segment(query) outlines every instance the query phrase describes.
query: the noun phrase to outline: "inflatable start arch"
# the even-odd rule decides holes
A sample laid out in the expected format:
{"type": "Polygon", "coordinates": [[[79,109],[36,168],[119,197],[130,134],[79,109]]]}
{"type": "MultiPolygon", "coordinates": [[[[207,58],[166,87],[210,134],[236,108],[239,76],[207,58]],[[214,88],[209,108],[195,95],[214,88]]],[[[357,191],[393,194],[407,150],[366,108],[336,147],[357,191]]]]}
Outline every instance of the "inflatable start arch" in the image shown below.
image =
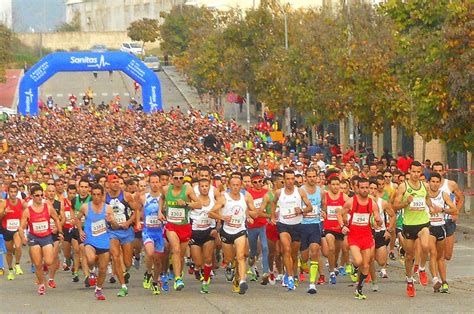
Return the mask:
{"type": "Polygon", "coordinates": [[[162,110],[162,99],[160,82],[156,74],[134,55],[123,52],[105,52],[101,53],[87,52],[56,52],[48,55],[42,59],[30,69],[25,74],[20,83],[18,111],[21,115],[38,115],[38,88],[51,77],[58,72],[112,71],[122,71],[132,79],[140,84],[142,89],[142,103],[145,112],[149,113],[162,110]]]}

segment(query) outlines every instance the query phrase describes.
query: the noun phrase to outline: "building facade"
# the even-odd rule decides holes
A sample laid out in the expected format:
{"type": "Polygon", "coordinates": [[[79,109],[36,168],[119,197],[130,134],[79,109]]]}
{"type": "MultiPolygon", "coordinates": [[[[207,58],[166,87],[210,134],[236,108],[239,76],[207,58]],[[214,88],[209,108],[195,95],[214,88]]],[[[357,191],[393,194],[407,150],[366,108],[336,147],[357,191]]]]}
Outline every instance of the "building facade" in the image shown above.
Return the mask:
{"type": "Polygon", "coordinates": [[[12,0],[0,0],[0,24],[2,24],[11,29],[12,27],[12,0]]]}
{"type": "Polygon", "coordinates": [[[66,18],[69,23],[72,20],[75,14],[79,13],[81,21],[81,26],[83,31],[96,31],[100,32],[111,31],[125,31],[131,22],[144,18],[155,18],[159,20],[160,12],[169,12],[173,6],[180,5],[184,5],[185,0],[92,0],[66,0],[66,18]]]}

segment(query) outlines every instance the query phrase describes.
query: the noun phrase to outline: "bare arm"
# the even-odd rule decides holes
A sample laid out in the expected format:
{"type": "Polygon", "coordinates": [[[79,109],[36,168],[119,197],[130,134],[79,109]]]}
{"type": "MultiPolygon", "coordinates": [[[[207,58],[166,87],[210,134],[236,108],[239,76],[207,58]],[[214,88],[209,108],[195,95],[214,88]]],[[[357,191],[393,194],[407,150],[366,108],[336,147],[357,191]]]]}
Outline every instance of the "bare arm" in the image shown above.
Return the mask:
{"type": "Polygon", "coordinates": [[[413,197],[410,195],[406,201],[403,201],[403,196],[406,190],[405,186],[404,184],[400,184],[398,188],[396,194],[393,205],[392,207],[394,211],[397,211],[404,208],[409,205],[413,197]]]}
{"type": "Polygon", "coordinates": [[[312,211],[313,209],[313,207],[310,201],[307,196],[307,194],[304,190],[299,188],[298,190],[302,199],[302,200],[306,207],[303,208],[301,213],[307,213],[312,211]]]}
{"type": "Polygon", "coordinates": [[[217,199],[217,200],[215,204],[208,214],[208,217],[218,220],[224,220],[224,218],[221,214],[221,210],[225,205],[225,199],[223,195],[217,199]]]}
{"type": "Polygon", "coordinates": [[[29,218],[29,212],[28,210],[24,210],[22,214],[20,225],[18,231],[18,233],[21,239],[23,244],[27,244],[27,240],[24,235],[24,230],[26,229],[29,218]]]}
{"type": "Polygon", "coordinates": [[[257,209],[256,209],[254,205],[254,201],[250,193],[246,192],[245,196],[245,200],[247,205],[247,214],[246,212],[247,217],[255,218],[258,217],[259,213],[258,210],[261,208],[257,209]]]}
{"type": "MultiPolygon", "coordinates": [[[[450,188],[453,193],[455,196],[456,202],[456,206],[459,214],[460,210],[461,211],[464,204],[464,200],[465,200],[463,193],[459,188],[457,183],[453,181],[449,181],[448,184],[451,183],[451,184],[450,188]]],[[[453,215],[456,216],[457,214],[453,215]]]]}
{"type": "Polygon", "coordinates": [[[343,227],[341,228],[343,233],[343,234],[347,234],[349,231],[348,227],[346,226],[347,222],[347,215],[350,211],[352,207],[353,199],[351,198],[344,203],[343,207],[340,207],[337,211],[337,216],[338,224],[343,227]]]}

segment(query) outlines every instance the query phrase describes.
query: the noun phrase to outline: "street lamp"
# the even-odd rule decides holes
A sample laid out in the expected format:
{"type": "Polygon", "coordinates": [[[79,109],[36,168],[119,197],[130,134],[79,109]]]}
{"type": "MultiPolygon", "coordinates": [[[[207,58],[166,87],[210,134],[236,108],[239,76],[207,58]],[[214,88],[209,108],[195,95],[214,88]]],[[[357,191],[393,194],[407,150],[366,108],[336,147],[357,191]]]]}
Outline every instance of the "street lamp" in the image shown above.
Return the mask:
{"type": "MultiPolygon", "coordinates": [[[[288,18],[287,13],[285,9],[278,0],[275,2],[278,7],[282,13],[284,18],[284,26],[285,46],[285,50],[288,51],[288,18]]],[[[285,109],[285,117],[286,123],[287,129],[286,127],[287,134],[289,134],[291,130],[291,110],[289,105],[285,109]]]]}

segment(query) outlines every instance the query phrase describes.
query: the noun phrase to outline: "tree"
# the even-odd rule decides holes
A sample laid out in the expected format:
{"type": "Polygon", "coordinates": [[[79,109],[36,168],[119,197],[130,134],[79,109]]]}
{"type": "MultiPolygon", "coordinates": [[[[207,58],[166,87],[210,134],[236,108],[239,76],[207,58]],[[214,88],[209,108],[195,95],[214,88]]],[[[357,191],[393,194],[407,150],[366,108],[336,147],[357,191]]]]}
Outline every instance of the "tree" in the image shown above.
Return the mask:
{"type": "Polygon", "coordinates": [[[128,37],[135,41],[142,41],[142,50],[143,50],[146,42],[154,42],[158,39],[159,35],[159,28],[158,21],[159,20],[155,19],[144,18],[139,20],[132,22],[127,29],[127,33],[128,37]]]}
{"type": "Polygon", "coordinates": [[[4,25],[0,23],[0,82],[5,82],[6,78],[5,73],[7,66],[11,61],[12,57],[11,52],[12,34],[11,30],[4,25]]]}
{"type": "Polygon", "coordinates": [[[81,30],[81,18],[80,13],[79,11],[75,11],[72,19],[70,23],[66,22],[62,23],[56,27],[56,32],[80,32],[81,30]]]}

